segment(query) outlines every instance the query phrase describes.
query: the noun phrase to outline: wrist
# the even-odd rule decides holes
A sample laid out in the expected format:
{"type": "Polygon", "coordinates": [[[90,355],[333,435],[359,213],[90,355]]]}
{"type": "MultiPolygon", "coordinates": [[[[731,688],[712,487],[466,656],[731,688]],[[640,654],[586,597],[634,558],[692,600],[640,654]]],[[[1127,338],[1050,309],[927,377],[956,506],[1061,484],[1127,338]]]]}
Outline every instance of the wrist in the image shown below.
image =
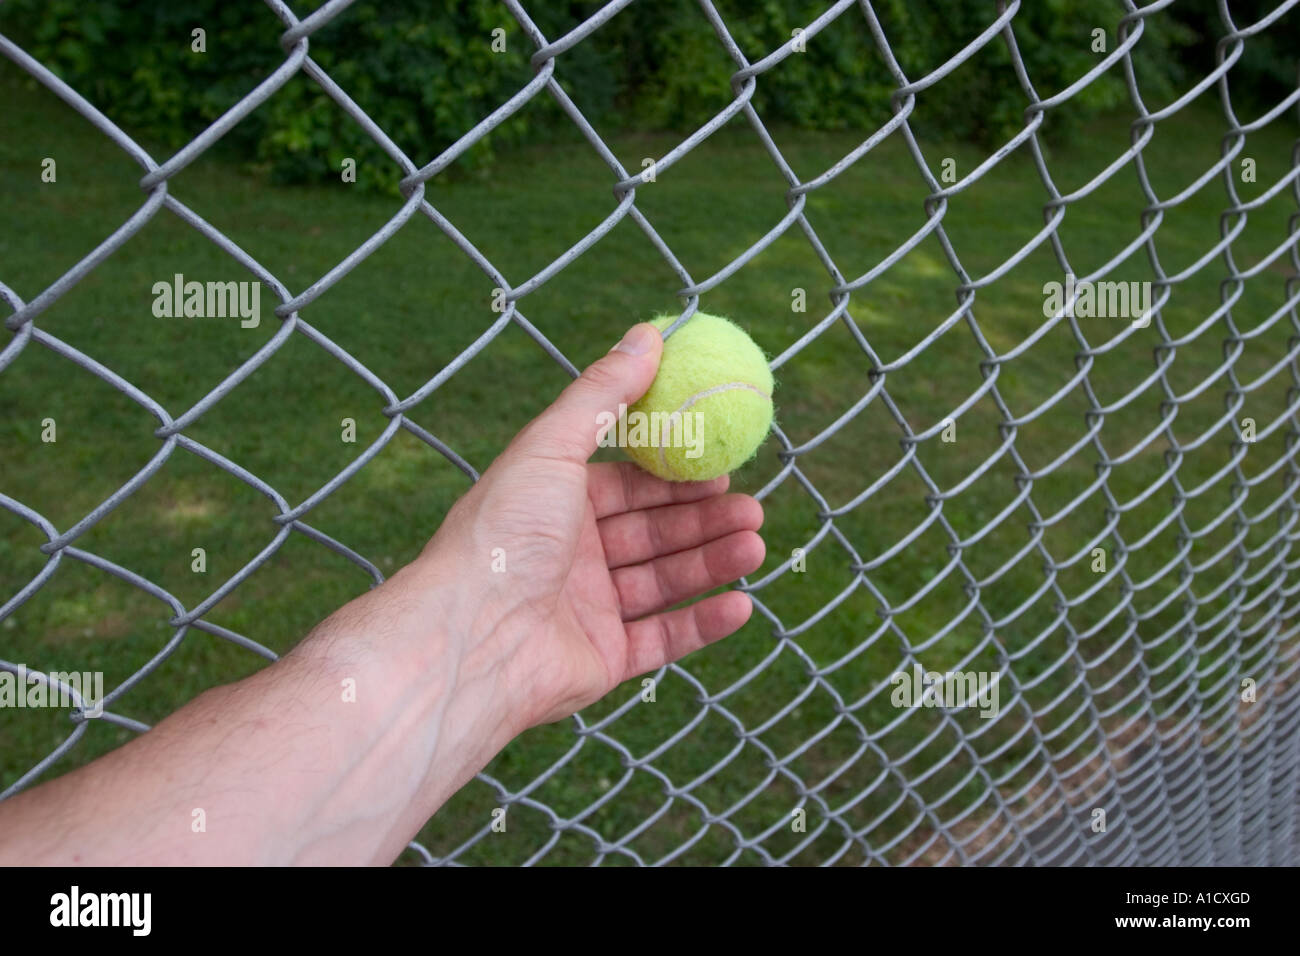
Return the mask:
{"type": "Polygon", "coordinates": [[[422,612],[439,638],[432,642],[417,632],[413,654],[417,671],[440,665],[440,645],[445,642],[454,649],[460,670],[458,688],[470,702],[476,702],[503,726],[503,739],[496,741],[493,753],[537,722],[532,716],[537,704],[532,689],[536,676],[536,662],[525,660],[529,640],[542,626],[539,611],[508,575],[492,573],[485,557],[481,575],[466,573],[473,558],[447,544],[429,549],[386,583],[398,591],[423,595],[429,606],[422,612]]]}
{"type": "Polygon", "coordinates": [[[466,575],[455,575],[439,555],[428,552],[375,589],[355,599],[320,625],[292,654],[338,716],[336,724],[344,738],[344,759],[353,771],[382,775],[393,796],[408,799],[416,828],[522,730],[509,682],[495,621],[485,619],[481,609],[492,606],[479,595],[448,583],[466,575]]]}

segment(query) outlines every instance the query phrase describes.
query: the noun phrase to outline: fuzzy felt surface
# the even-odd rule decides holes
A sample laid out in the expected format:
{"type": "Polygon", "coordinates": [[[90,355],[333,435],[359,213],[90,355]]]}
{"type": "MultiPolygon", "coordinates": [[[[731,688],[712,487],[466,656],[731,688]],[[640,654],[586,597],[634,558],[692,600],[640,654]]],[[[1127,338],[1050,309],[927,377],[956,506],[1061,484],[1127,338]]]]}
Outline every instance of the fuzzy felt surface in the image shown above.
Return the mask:
{"type": "MultiPolygon", "coordinates": [[[[772,397],[774,382],[764,354],[743,329],[724,318],[699,312],[667,339],[658,373],[648,392],[628,410],[626,452],[639,466],[668,481],[707,480],[730,472],[752,458],[770,430],[774,411],[772,397]]],[[[652,321],[662,331],[677,317],[661,315],[652,321]]]]}

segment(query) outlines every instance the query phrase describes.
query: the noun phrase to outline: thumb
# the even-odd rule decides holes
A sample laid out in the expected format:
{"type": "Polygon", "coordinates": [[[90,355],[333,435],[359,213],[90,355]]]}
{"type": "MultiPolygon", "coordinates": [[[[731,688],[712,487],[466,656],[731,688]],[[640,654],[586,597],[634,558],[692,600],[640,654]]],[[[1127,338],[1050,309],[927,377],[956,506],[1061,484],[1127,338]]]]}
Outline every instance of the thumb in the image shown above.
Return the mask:
{"type": "Polygon", "coordinates": [[[631,328],[610,352],[592,364],[564,390],[554,403],[536,419],[520,437],[520,450],[528,454],[580,463],[586,462],[594,453],[602,436],[619,415],[619,405],[631,405],[646,392],[656,375],[663,345],[662,332],[651,323],[639,323],[631,328]]]}

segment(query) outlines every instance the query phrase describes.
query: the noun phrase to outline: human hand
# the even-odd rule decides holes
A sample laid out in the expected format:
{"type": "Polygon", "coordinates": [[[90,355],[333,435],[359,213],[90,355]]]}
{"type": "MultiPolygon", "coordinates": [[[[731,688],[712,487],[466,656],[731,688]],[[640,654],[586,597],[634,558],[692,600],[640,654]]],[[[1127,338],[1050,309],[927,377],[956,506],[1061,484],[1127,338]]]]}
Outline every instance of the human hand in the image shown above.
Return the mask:
{"type": "Polygon", "coordinates": [[[755,571],[764,560],[761,505],[748,495],[726,494],[728,477],[700,483],[667,483],[628,463],[588,463],[600,439],[599,415],[636,402],[654,380],[663,345],[660,332],[642,323],[568,387],[551,407],[526,426],[451,511],[420,559],[440,568],[440,577],[457,582],[453,602],[476,658],[500,668],[500,685],[508,695],[513,732],[566,716],[602,697],[622,681],[657,668],[738,630],[750,616],[753,604],[744,593],[729,591],[673,611],[668,608],[755,571]]]}

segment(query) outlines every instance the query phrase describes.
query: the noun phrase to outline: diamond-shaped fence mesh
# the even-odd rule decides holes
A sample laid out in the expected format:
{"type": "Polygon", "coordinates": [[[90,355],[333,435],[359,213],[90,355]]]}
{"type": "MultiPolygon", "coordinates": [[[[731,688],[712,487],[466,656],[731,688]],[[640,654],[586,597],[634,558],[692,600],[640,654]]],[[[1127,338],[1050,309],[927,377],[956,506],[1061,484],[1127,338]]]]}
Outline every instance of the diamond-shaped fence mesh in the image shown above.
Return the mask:
{"type": "Polygon", "coordinates": [[[1277,245],[1252,261],[1233,247],[1253,212],[1275,198],[1300,197],[1300,140],[1277,180],[1243,200],[1236,171],[1248,136],[1294,115],[1300,88],[1250,122],[1234,110],[1229,76],[1245,45],[1297,5],[1289,0],[1253,24],[1234,23],[1225,6],[1215,68],[1158,111],[1146,108],[1131,53],[1169,1],[1126,7],[1111,50],[1067,88],[1046,96],[1036,89],[1012,28],[1021,2],[991,4],[987,28],[924,77],[906,76],[870,1],[839,0],[782,47],[751,63],[710,0],[699,5],[734,67],[729,103],[654,162],[653,176],[623,163],[565,91],[565,55],[632,2],[616,0],[560,38],[545,37],[518,1],[503,3],[535,46],[532,79],[437,157],[409,157],[311,57],[312,34],[346,13],[351,0],[332,0],[301,20],[283,2],[267,1],[283,25],[284,62],[186,146],[161,163],[113,122],[111,102],[96,105],[3,35],[0,50],[143,168],[139,209],[55,282],[22,299],[23,276],[0,275],[10,337],[0,352],[0,375],[21,375],[20,355],[42,348],[94,375],[156,417],[157,453],[111,496],[66,528],[0,490],[0,505],[45,536],[41,571],[0,604],[0,622],[37,597],[66,562],[81,562],[161,601],[174,612],[152,658],[104,695],[102,712],[77,709],[65,740],[0,794],[8,797],[43,777],[99,721],[141,732],[148,727],[126,713],[182,642],[217,639],[274,660],[266,646],[206,618],[296,536],[337,553],[377,583],[377,563],[312,525],[312,513],[405,430],[474,480],[468,460],[408,415],[512,328],[523,332],[571,376],[577,368],[524,312],[527,299],[622,225],[640,230],[677,278],[688,322],[704,297],[786,236],[805,239],[823,268],[829,310],[806,313],[771,364],[776,374],[833,329],[860,350],[860,383],[821,430],[799,441],[778,425],[759,462],[766,506],[815,508],[815,533],[758,579],[741,581],[770,637],[724,687],[704,682],[690,658],[653,676],[696,702],[685,721],[665,725],[634,687],[573,718],[567,741],[515,781],[510,767],[482,775],[455,799],[472,804],[472,828],[422,832],[411,859],[432,863],[495,862],[491,809],[504,806],[534,840],[513,862],[673,863],[1292,864],[1300,862],[1300,705],[1291,690],[1297,671],[1296,443],[1300,440],[1300,212],[1291,211],[1277,245]],[[304,285],[276,275],[189,206],[171,180],[293,78],[307,77],[391,156],[404,200],[386,223],[333,268],[304,285]],[[41,315],[93,271],[116,269],[121,248],[165,210],[202,235],[278,296],[279,331],[191,408],[170,408],[42,325],[41,315]],[[506,276],[434,202],[429,181],[537,97],[553,99],[608,168],[615,199],[606,219],[534,276],[506,276]],[[427,218],[504,293],[476,341],[409,395],[402,395],[300,314],[402,230],[428,228],[427,218]],[[382,396],[388,427],[340,473],[299,502],[186,432],[247,378],[270,373],[279,351],[300,336],[318,344],[382,396]],[[160,585],[82,546],[82,538],[183,451],[266,496],[278,509],[266,548],[201,601],[188,607],[160,585]],[[793,168],[751,101],[764,76],[845,17],[862,17],[893,80],[892,118],[828,168],[812,173],[793,168]],[[788,213],[714,275],[692,275],[637,198],[733,119],[748,125],[785,181],[788,213]],[[928,192],[918,228],[863,273],[845,275],[819,231],[811,200],[889,139],[902,139],[928,192]],[[1005,45],[1026,102],[1022,129],[954,181],[921,146],[910,123],[919,96],[995,44],[1005,45]],[[1136,177],[1146,202],[1128,211],[1134,231],[1021,341],[1007,341],[980,306],[1034,252],[1054,256],[1057,279],[1077,273],[1061,229],[1074,207],[1121,176],[1136,177]],[[1043,225],[995,269],[971,275],[944,225],[950,204],[1018,150],[1030,154],[1044,187],[1043,225]],[[1047,118],[1105,73],[1123,75],[1135,114],[1130,145],[1079,189],[1061,192],[1039,134],[1047,118]],[[897,358],[881,357],[854,310],[923,242],[939,243],[950,271],[956,306],[897,358]],[[1221,158],[1180,193],[1158,194],[1143,156],[1157,126],[1207,91],[1221,102],[1221,158]],[[940,661],[951,670],[997,673],[1001,700],[992,719],[958,707],[889,707],[896,676],[940,661]],[[950,414],[918,427],[890,390],[953,327],[961,328],[976,386],[941,381],[950,414]],[[1152,301],[1137,321],[1099,326],[1077,316],[1078,289],[1147,258],[1152,301]],[[1168,216],[1180,203],[1221,186],[1220,239],[1183,270],[1167,272],[1160,253],[1168,216]],[[1047,336],[1069,336],[1074,363],[1030,402],[1003,375],[1047,336]],[[947,433],[990,411],[997,440],[965,475],[942,471],[947,433]],[[853,423],[869,423],[835,464],[855,490],[837,501],[822,493],[805,463],[853,423]],[[799,578],[804,562],[843,570],[842,587],[810,612],[770,596],[799,578]],[[1012,489],[1004,509],[962,524],[947,505],[994,472],[1012,489]],[[902,538],[870,542],[855,531],[897,505],[892,485],[912,488],[919,519],[902,538]],[[1183,328],[1166,319],[1184,284],[1209,274],[1219,282],[1220,305],[1183,328]],[[1137,344],[1152,357],[1146,376],[1115,386],[1104,371],[1108,353],[1137,344]],[[1054,457],[1042,455],[1035,422],[1068,407],[1079,429],[1054,457]],[[1176,428],[1181,411],[1207,394],[1222,398],[1222,411],[1197,432],[1176,428]],[[924,582],[902,594],[883,572],[910,553],[929,567],[924,582]],[[1083,460],[1092,470],[1067,498],[1044,501],[1044,483],[1083,460]],[[1249,282],[1267,292],[1271,311],[1247,325],[1236,306],[1249,282]],[[1286,395],[1268,418],[1253,419],[1252,395],[1281,382],[1286,395]],[[1207,341],[1222,349],[1215,364],[1180,368],[1180,357],[1207,341]],[[1256,343],[1281,343],[1252,378],[1240,357],[1256,343]],[[952,607],[948,621],[920,631],[913,612],[924,605],[952,607]],[[1108,420],[1142,407],[1144,429],[1116,436],[1108,420]],[[876,616],[847,618],[850,602],[866,597],[876,616]],[[808,640],[838,619],[838,646],[808,640]],[[675,758],[688,749],[709,756],[685,772],[675,758]],[[990,545],[1013,529],[1021,534],[1007,551],[990,545]],[[1143,483],[1119,479],[1143,463],[1143,483]]]}

